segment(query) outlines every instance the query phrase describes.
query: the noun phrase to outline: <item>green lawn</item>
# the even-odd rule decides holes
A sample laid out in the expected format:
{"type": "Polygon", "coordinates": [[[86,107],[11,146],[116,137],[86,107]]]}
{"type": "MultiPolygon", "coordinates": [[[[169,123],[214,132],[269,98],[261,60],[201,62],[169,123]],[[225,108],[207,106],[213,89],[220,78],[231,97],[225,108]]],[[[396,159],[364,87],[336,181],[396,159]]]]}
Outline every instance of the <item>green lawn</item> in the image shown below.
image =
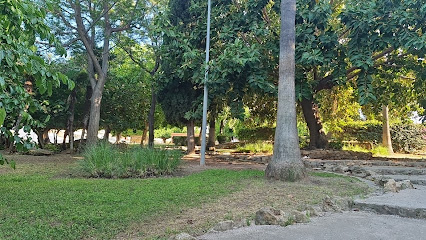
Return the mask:
{"type": "Polygon", "coordinates": [[[27,175],[19,172],[0,175],[0,239],[86,239],[90,238],[101,239],[112,239],[120,232],[124,231],[133,221],[142,221],[161,214],[174,213],[185,207],[199,206],[203,202],[218,198],[229,193],[242,189],[243,185],[238,183],[247,179],[262,178],[264,172],[258,171],[244,171],[211,170],[180,178],[132,179],[109,180],[105,179],[66,179],[54,178],[52,173],[43,173],[27,175]]]}

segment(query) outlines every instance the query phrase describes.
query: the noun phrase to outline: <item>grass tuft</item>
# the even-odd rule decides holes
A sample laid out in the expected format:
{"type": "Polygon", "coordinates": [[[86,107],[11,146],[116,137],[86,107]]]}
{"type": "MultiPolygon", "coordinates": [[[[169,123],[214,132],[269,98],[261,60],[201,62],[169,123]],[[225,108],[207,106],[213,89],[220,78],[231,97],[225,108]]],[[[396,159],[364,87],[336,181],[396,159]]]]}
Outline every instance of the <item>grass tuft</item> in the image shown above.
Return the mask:
{"type": "Polygon", "coordinates": [[[87,148],[84,154],[84,159],[80,163],[81,169],[91,177],[115,178],[144,177],[167,175],[173,173],[177,168],[180,162],[182,155],[180,151],[174,150],[168,150],[144,148],[137,147],[128,149],[123,152],[114,146],[108,143],[103,142],[87,148]]]}
{"type": "Polygon", "coordinates": [[[272,154],[273,152],[273,144],[269,142],[257,141],[259,142],[253,143],[249,143],[238,147],[237,150],[238,152],[255,153],[263,153],[272,154]]]}

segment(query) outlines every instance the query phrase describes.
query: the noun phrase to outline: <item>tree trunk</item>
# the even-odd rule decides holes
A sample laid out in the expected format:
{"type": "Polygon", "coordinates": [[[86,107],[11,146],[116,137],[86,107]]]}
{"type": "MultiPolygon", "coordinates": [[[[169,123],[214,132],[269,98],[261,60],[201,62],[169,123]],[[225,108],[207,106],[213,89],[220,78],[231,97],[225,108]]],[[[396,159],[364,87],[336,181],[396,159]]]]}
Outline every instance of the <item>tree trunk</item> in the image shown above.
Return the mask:
{"type": "Polygon", "coordinates": [[[91,100],[90,113],[88,128],[87,133],[87,142],[90,146],[90,144],[95,144],[98,140],[99,123],[100,119],[100,114],[102,95],[103,90],[103,86],[96,86],[92,94],[91,100]]]}
{"type": "Polygon", "coordinates": [[[69,134],[69,132],[67,128],[64,133],[64,136],[62,144],[62,149],[65,150],[66,150],[67,146],[66,148],[66,139],[69,134]]]}
{"type": "Polygon", "coordinates": [[[156,98],[156,95],[154,87],[154,86],[151,86],[151,105],[148,119],[149,125],[149,135],[148,146],[151,148],[155,147],[154,146],[154,135],[155,117],[156,98]]]}
{"type": "Polygon", "coordinates": [[[74,149],[74,131],[73,127],[74,123],[74,117],[76,98],[76,88],[74,88],[71,93],[70,96],[69,111],[69,115],[67,123],[69,135],[70,151],[70,153],[73,153],[74,149]]]}
{"type": "Polygon", "coordinates": [[[280,55],[279,68],[278,102],[277,123],[275,135],[274,150],[273,158],[265,170],[265,175],[267,178],[288,181],[295,181],[303,178],[307,175],[301,159],[296,119],[295,88],[295,26],[296,0],[281,0],[281,7],[280,55]]]}
{"type": "MultiPolygon", "coordinates": [[[[14,131],[14,135],[19,135],[19,127],[22,120],[22,114],[19,114],[18,118],[13,128],[11,129],[14,131]]],[[[10,143],[8,151],[11,153],[15,152],[15,142],[13,139],[10,143]]]]}
{"type": "Polygon", "coordinates": [[[43,135],[44,131],[45,130],[41,131],[43,130],[36,130],[37,137],[38,141],[38,144],[41,149],[44,149],[45,144],[44,133],[43,135]]]}
{"type": "Polygon", "coordinates": [[[111,130],[109,126],[107,126],[105,130],[105,133],[103,139],[104,141],[109,142],[109,138],[111,130]]]}
{"type": "Polygon", "coordinates": [[[194,120],[190,120],[187,124],[187,153],[189,154],[194,152],[195,150],[195,144],[194,129],[195,123],[194,125],[194,120]]]}
{"type": "Polygon", "coordinates": [[[116,137],[116,142],[114,143],[118,144],[120,142],[121,136],[121,132],[117,132],[116,137]]]}
{"type": "Polygon", "coordinates": [[[319,117],[319,113],[318,108],[311,100],[303,99],[301,102],[302,109],[304,117],[308,127],[310,135],[310,139],[309,148],[314,149],[320,148],[323,149],[327,147],[328,145],[328,141],[323,129],[321,121],[319,117]]]}
{"type": "Polygon", "coordinates": [[[394,153],[392,145],[391,138],[389,122],[389,112],[387,104],[382,106],[383,122],[383,128],[382,141],[382,145],[387,148],[389,154],[394,153]]]}
{"type": "Polygon", "coordinates": [[[215,145],[215,117],[212,116],[209,123],[209,135],[207,144],[207,148],[214,147],[215,145]]]}
{"type": "Polygon", "coordinates": [[[88,127],[90,115],[91,99],[93,91],[91,86],[89,85],[90,86],[86,86],[85,102],[84,107],[83,126],[81,138],[81,142],[83,140],[86,134],[88,127]]]}
{"type": "Polygon", "coordinates": [[[50,129],[46,128],[46,130],[45,128],[42,134],[43,137],[43,141],[46,145],[46,143],[50,143],[50,139],[48,134],[50,129]]]}
{"type": "Polygon", "coordinates": [[[219,130],[220,134],[223,134],[224,124],[224,120],[223,118],[220,122],[220,127],[219,125],[220,129],[219,130]]]}
{"type": "Polygon", "coordinates": [[[146,141],[148,129],[149,127],[149,123],[147,122],[145,122],[145,126],[143,132],[143,133],[140,144],[142,147],[144,144],[145,139],[146,141]]]}

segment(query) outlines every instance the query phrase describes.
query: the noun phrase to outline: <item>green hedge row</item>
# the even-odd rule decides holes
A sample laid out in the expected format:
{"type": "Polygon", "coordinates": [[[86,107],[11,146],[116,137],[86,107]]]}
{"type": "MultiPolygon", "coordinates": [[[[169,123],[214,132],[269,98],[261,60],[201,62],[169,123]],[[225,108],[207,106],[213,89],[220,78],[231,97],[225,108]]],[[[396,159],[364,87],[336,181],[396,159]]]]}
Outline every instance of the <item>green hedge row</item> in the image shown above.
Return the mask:
{"type": "Polygon", "coordinates": [[[238,130],[237,134],[237,138],[241,141],[251,142],[262,141],[272,141],[274,140],[275,128],[265,127],[261,127],[257,128],[243,128],[238,130]]]}
{"type": "MultiPolygon", "coordinates": [[[[393,149],[398,152],[412,152],[418,150],[420,150],[426,146],[426,127],[421,125],[407,124],[397,124],[391,126],[391,137],[393,149]]],[[[382,141],[382,123],[371,123],[367,122],[363,123],[356,123],[348,124],[342,127],[343,131],[339,134],[336,135],[337,139],[342,140],[353,140],[363,142],[370,142],[374,144],[380,144],[382,141]]]]}

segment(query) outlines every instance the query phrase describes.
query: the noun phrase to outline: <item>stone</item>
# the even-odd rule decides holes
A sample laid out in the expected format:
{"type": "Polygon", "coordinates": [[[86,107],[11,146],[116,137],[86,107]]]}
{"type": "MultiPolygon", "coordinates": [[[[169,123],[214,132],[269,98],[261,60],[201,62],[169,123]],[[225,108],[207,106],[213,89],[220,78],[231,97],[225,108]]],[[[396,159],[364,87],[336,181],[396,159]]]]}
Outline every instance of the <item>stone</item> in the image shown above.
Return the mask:
{"type": "Polygon", "coordinates": [[[322,208],[323,211],[326,212],[338,212],[347,211],[351,210],[353,205],[353,201],[351,198],[347,198],[337,197],[332,198],[328,196],[326,196],[323,201],[322,208]]]}
{"type": "Polygon", "coordinates": [[[398,185],[397,182],[393,179],[389,179],[384,185],[384,191],[387,192],[395,192],[395,193],[399,191],[400,187],[401,187],[399,183],[398,185]]]}
{"type": "Polygon", "coordinates": [[[234,228],[234,221],[230,220],[226,220],[228,221],[224,221],[220,222],[213,227],[210,231],[211,232],[215,232],[213,231],[220,232],[230,230],[234,228]]]}
{"type": "Polygon", "coordinates": [[[309,216],[308,216],[306,211],[301,212],[296,210],[295,210],[291,212],[291,215],[295,218],[293,218],[296,223],[306,223],[310,222],[310,220],[309,216]]]}
{"type": "Polygon", "coordinates": [[[414,187],[411,181],[409,180],[402,180],[404,181],[400,181],[401,186],[401,190],[406,189],[414,189],[414,187]]]}
{"type": "Polygon", "coordinates": [[[256,212],[255,220],[255,224],[258,225],[279,225],[283,226],[287,225],[291,217],[290,215],[285,213],[281,210],[278,210],[271,207],[265,207],[256,212]]]}
{"type": "Polygon", "coordinates": [[[181,233],[179,234],[178,234],[169,238],[169,240],[195,240],[196,238],[187,233],[181,233]]]}

